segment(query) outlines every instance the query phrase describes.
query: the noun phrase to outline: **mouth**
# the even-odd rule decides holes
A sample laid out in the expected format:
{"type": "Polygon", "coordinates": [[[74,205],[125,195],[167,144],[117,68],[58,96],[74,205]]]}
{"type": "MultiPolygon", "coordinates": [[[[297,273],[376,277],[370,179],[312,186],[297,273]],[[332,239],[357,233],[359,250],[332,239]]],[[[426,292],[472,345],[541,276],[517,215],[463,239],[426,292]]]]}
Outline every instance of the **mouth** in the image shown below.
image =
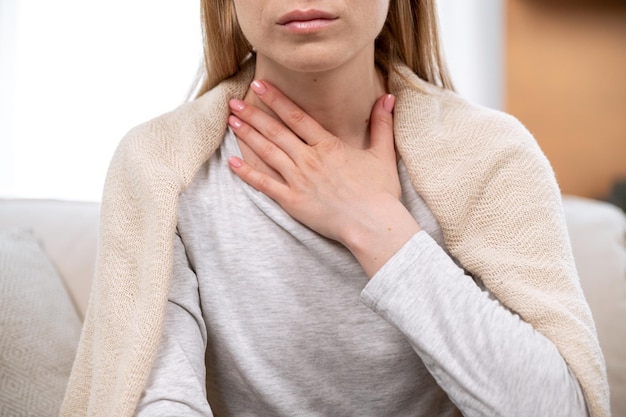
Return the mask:
{"type": "Polygon", "coordinates": [[[277,21],[277,24],[298,31],[310,31],[324,27],[331,23],[339,17],[330,13],[313,9],[308,9],[306,10],[295,10],[286,14],[281,16],[277,21]]]}

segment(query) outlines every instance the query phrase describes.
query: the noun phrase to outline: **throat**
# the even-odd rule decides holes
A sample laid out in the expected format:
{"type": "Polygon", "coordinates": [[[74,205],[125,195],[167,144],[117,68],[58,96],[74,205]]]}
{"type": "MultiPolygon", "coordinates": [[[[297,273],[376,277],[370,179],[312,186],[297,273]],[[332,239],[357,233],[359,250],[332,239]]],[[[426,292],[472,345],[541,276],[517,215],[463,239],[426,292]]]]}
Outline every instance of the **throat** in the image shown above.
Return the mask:
{"type": "MultiPolygon", "coordinates": [[[[266,80],[277,88],[318,123],[327,131],[352,146],[359,148],[365,148],[369,146],[370,139],[369,135],[371,111],[378,98],[386,93],[386,83],[384,77],[374,64],[372,55],[371,61],[354,63],[323,72],[309,73],[289,70],[261,57],[257,58],[255,79],[266,80]]],[[[244,99],[277,118],[276,114],[269,109],[250,88],[244,99]]]]}
{"type": "MultiPolygon", "coordinates": [[[[323,128],[328,132],[350,145],[361,149],[368,148],[370,140],[370,120],[372,108],[378,98],[384,94],[384,90],[377,96],[378,92],[365,99],[347,96],[339,96],[331,97],[323,92],[321,88],[313,88],[306,93],[293,96],[288,95],[295,104],[303,110],[323,128]]],[[[256,106],[280,121],[279,117],[253,94],[249,92],[246,97],[246,101],[256,106]]]]}

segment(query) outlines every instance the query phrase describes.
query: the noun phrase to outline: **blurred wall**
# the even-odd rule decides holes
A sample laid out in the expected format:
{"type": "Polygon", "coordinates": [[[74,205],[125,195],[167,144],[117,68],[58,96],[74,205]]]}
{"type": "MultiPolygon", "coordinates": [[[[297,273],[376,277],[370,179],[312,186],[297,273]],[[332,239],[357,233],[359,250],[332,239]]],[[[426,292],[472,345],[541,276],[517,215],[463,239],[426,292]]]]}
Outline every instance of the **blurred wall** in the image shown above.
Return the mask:
{"type": "Polygon", "coordinates": [[[437,2],[441,31],[442,43],[448,67],[456,90],[471,101],[485,106],[497,109],[503,109],[504,72],[503,68],[504,32],[504,23],[505,17],[504,8],[505,0],[462,0],[452,1],[447,0],[437,2]]]}
{"type": "Polygon", "coordinates": [[[626,0],[507,0],[506,43],[506,89],[505,110],[517,116],[532,132],[552,163],[563,192],[588,197],[603,198],[607,196],[614,181],[619,177],[626,178],[626,0]]]}

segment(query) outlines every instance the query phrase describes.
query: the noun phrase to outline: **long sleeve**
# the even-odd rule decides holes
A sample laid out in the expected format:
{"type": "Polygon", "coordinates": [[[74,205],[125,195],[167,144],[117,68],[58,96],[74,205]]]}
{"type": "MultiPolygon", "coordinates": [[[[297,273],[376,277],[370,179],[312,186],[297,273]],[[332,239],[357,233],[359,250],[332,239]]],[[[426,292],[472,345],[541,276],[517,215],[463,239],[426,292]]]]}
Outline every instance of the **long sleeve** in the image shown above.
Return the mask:
{"type": "Polygon", "coordinates": [[[432,375],[461,411],[468,416],[586,416],[586,406],[579,384],[553,343],[495,300],[460,269],[439,245],[424,231],[418,233],[375,275],[362,292],[361,299],[365,304],[403,332],[432,375]]]}
{"type": "Polygon", "coordinates": [[[147,385],[138,404],[136,415],[140,417],[163,416],[167,415],[186,417],[213,416],[207,400],[205,378],[205,354],[207,339],[206,327],[201,312],[197,277],[189,266],[184,246],[178,234],[176,234],[174,245],[174,261],[171,285],[166,312],[163,334],[147,385]]]}

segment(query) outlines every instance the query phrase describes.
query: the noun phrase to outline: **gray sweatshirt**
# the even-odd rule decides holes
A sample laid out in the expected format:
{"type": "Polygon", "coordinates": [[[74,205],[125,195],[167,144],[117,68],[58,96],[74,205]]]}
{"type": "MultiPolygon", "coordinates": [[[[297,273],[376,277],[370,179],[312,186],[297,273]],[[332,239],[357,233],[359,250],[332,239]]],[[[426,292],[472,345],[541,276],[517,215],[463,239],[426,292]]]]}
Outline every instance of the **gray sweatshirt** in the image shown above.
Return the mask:
{"type": "Polygon", "coordinates": [[[399,166],[403,203],[423,228],[369,280],[347,248],[318,234],[291,218],[271,199],[240,181],[228,168],[227,157],[241,154],[235,138],[229,130],[220,148],[202,168],[180,198],[174,266],[163,335],[157,357],[136,413],[140,416],[448,416],[587,416],[582,390],[554,345],[495,299],[461,269],[446,252],[438,222],[411,185],[402,162],[399,166]]]}

